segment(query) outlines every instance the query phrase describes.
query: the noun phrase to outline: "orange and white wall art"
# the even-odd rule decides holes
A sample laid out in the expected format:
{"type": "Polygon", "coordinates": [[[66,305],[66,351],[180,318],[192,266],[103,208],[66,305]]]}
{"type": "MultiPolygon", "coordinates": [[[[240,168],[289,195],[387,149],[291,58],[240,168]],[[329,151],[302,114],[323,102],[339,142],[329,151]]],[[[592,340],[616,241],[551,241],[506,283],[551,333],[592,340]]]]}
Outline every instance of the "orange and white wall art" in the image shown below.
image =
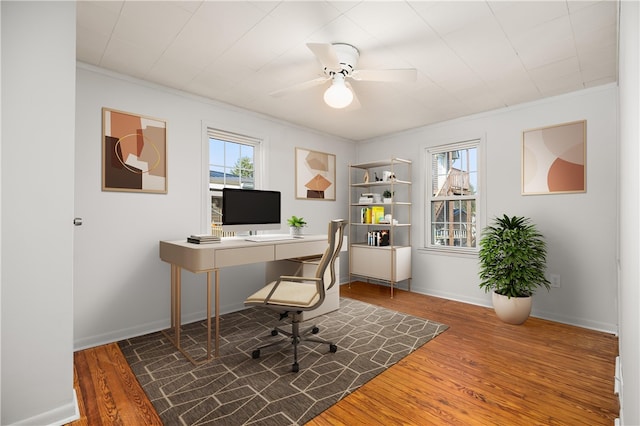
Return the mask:
{"type": "Polygon", "coordinates": [[[296,176],[295,183],[296,199],[336,200],[335,182],[336,176],[336,159],[335,155],[321,152],[308,150],[300,148],[295,148],[295,158],[296,176]]]}
{"type": "Polygon", "coordinates": [[[103,133],[102,144],[103,162],[102,191],[119,191],[136,192],[167,193],[166,128],[166,121],[111,109],[103,108],[103,133]]]}
{"type": "Polygon", "coordinates": [[[522,195],[536,194],[565,193],[586,192],[586,121],[583,120],[524,131],[522,141],[522,195]]]}

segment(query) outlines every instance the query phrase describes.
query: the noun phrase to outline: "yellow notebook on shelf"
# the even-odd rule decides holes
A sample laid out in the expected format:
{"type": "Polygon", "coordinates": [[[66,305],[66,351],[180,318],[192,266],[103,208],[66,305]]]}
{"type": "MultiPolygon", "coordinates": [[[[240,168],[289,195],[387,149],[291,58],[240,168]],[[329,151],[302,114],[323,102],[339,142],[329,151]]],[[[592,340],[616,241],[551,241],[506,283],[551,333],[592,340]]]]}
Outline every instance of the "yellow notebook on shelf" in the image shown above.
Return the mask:
{"type": "Polygon", "coordinates": [[[374,206],[370,209],[372,209],[372,219],[371,223],[375,224],[379,223],[381,219],[384,219],[384,206],[374,206]]]}

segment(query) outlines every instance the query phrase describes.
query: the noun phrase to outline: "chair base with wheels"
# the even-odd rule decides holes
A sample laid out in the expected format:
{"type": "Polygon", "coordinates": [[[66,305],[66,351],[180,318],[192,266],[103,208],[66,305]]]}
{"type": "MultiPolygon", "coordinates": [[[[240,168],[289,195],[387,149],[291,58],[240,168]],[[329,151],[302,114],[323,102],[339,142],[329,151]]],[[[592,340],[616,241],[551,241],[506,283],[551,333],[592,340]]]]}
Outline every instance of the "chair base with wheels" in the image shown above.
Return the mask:
{"type": "Polygon", "coordinates": [[[319,332],[319,328],[314,325],[300,332],[303,312],[313,310],[322,304],[325,298],[325,292],[335,284],[336,279],[334,265],[341,248],[346,220],[334,220],[329,223],[328,246],[320,261],[313,277],[282,276],[277,280],[268,284],[247,299],[244,305],[263,306],[276,311],[280,314],[280,320],[291,317],[291,332],[276,326],[271,332],[271,336],[283,335],[287,338],[256,348],[252,353],[252,358],[259,358],[263,349],[274,346],[289,343],[293,346],[294,357],[292,367],[293,372],[299,372],[298,353],[298,345],[307,342],[329,345],[329,353],[336,353],[337,347],[334,343],[313,336],[319,332]]]}
{"type": "MultiPolygon", "coordinates": [[[[310,337],[319,333],[319,328],[315,325],[309,327],[300,332],[301,317],[302,311],[291,313],[291,331],[285,330],[279,327],[275,327],[271,332],[271,336],[285,335],[287,339],[281,339],[275,342],[261,346],[252,352],[252,358],[255,359],[259,358],[262,350],[270,347],[292,343],[294,354],[294,361],[292,367],[292,372],[299,372],[298,353],[297,349],[299,344],[310,343],[325,344],[329,345],[329,352],[334,354],[337,350],[337,345],[332,342],[323,339],[310,337]]],[[[283,315],[285,318],[287,315],[283,315]]]]}

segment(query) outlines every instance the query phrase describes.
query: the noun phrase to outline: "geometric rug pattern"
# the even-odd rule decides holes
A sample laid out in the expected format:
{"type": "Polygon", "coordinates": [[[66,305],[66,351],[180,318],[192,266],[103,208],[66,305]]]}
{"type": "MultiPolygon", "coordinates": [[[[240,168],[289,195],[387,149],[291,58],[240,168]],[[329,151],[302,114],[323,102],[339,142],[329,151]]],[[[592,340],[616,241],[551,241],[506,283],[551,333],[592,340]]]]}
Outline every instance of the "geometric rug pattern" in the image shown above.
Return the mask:
{"type": "MultiPolygon", "coordinates": [[[[264,308],[254,307],[220,316],[220,356],[203,365],[194,366],[159,332],[120,341],[119,345],[133,371],[165,425],[302,425],[392,365],[448,328],[448,326],[347,298],[340,298],[340,310],[312,319],[300,329],[316,324],[320,329],[319,337],[337,344],[338,352],[330,353],[327,345],[307,343],[299,346],[298,360],[301,371],[292,373],[292,347],[287,345],[263,349],[260,358],[252,359],[251,352],[257,347],[285,336],[270,336],[273,325],[282,325],[274,312],[264,308]]],[[[182,326],[182,346],[194,357],[204,356],[206,348],[206,323],[202,321],[182,326]]]]}

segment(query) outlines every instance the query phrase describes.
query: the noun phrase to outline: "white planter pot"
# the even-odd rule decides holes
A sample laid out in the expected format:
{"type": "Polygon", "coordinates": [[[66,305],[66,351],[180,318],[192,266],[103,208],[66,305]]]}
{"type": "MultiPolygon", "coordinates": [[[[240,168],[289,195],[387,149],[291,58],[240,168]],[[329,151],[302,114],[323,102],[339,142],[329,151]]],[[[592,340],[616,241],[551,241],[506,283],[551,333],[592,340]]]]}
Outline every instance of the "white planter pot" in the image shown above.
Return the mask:
{"type": "Polygon", "coordinates": [[[532,304],[532,297],[509,297],[493,292],[492,299],[494,310],[499,319],[506,323],[517,325],[524,323],[528,318],[530,316],[532,304]]]}
{"type": "Polygon", "coordinates": [[[297,227],[291,226],[290,229],[290,235],[295,237],[303,235],[302,234],[302,227],[297,227]]]}

